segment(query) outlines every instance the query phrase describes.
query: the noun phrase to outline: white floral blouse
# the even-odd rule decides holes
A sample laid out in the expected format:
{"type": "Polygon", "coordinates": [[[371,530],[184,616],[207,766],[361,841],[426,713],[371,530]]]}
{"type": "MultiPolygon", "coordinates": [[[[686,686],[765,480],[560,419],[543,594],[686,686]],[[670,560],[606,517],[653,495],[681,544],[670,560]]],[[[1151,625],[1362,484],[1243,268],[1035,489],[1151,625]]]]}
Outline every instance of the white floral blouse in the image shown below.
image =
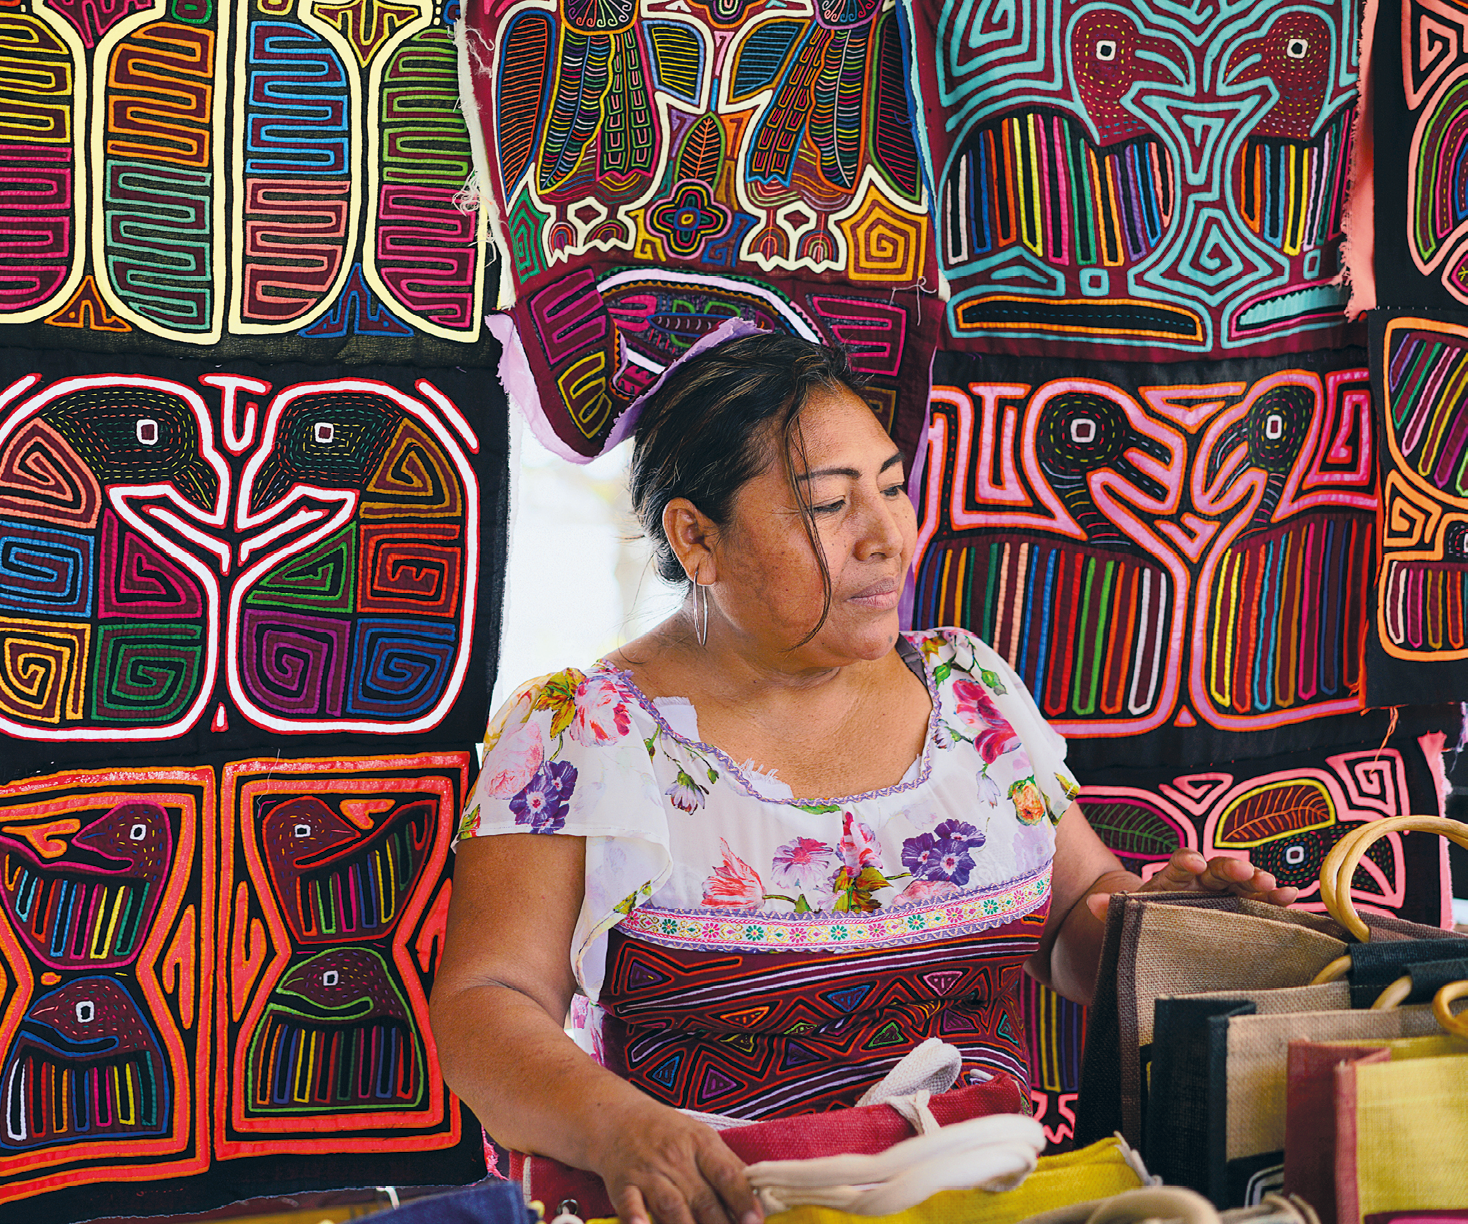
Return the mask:
{"type": "Polygon", "coordinates": [[[962,629],[938,629],[904,634],[921,661],[933,706],[923,753],[896,785],[840,799],[814,801],[794,796],[783,783],[699,740],[695,710],[684,698],[647,698],[627,674],[603,660],[585,674],[573,668],[525,684],[490,723],[483,765],[460,824],[459,837],[532,832],[586,837],[585,896],[571,950],[576,980],[594,1004],[604,979],[607,931],[620,924],[627,934],[671,946],[722,951],[861,949],[953,936],[1003,925],[1047,905],[1055,825],[1079,790],[1064,762],[1065,742],[1044,720],[1017,675],[984,642],[962,629]]]}

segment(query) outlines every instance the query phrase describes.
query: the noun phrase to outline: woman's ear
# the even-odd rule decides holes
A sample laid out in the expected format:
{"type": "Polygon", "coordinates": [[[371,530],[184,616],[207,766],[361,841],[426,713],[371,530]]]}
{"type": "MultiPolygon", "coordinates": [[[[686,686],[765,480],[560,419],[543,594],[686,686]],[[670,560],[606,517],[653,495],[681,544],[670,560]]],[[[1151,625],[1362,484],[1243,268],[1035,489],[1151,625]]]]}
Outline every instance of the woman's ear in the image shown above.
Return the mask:
{"type": "Polygon", "coordinates": [[[717,581],[717,567],[713,547],[717,531],[716,525],[687,498],[674,498],[669,501],[663,510],[662,523],[665,535],[680,564],[690,579],[696,579],[704,585],[717,581]]]}

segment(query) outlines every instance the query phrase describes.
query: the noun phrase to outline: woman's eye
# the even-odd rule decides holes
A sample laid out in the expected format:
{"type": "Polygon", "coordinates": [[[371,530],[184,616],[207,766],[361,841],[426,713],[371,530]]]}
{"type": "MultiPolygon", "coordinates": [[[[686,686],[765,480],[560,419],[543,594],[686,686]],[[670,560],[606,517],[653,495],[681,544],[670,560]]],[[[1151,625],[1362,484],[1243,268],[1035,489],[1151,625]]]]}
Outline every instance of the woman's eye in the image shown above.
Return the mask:
{"type": "Polygon", "coordinates": [[[832,513],[840,510],[844,505],[844,498],[833,502],[814,506],[812,510],[816,513],[832,513]]]}
{"type": "Polygon", "coordinates": [[[895,484],[881,490],[884,496],[895,499],[905,494],[905,484],[895,484]]]}

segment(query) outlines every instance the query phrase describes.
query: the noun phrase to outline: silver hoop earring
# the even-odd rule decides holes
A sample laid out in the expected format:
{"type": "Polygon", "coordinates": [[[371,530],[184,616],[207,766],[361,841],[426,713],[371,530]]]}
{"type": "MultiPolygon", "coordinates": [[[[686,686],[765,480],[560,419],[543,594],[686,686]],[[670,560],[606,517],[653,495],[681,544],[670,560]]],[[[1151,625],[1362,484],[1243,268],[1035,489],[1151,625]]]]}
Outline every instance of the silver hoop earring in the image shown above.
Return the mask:
{"type": "Polygon", "coordinates": [[[700,647],[705,647],[707,642],[708,624],[708,599],[706,591],[695,575],[693,579],[694,626],[696,638],[700,647]]]}

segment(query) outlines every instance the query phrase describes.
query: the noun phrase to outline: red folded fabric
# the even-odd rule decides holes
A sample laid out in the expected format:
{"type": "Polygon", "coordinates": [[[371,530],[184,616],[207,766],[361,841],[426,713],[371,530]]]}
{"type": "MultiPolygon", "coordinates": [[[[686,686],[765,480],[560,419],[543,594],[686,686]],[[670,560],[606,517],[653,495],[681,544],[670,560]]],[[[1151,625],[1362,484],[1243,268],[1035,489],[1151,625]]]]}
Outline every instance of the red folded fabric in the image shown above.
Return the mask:
{"type": "MultiPolygon", "coordinates": [[[[912,1124],[886,1104],[834,1110],[819,1114],[778,1118],[723,1130],[720,1135],[731,1150],[747,1164],[768,1160],[804,1159],[842,1154],[876,1154],[915,1134],[912,1124]]],[[[548,1157],[511,1152],[509,1178],[522,1186],[528,1199],[542,1202],[549,1220],[564,1201],[573,1199],[583,1220],[616,1215],[601,1179],[595,1174],[573,1168],[548,1157]]],[[[928,1105],[940,1126],[991,1114],[1028,1112],[1028,1100],[1018,1080],[999,1072],[989,1081],[931,1097],[928,1105]]]]}

